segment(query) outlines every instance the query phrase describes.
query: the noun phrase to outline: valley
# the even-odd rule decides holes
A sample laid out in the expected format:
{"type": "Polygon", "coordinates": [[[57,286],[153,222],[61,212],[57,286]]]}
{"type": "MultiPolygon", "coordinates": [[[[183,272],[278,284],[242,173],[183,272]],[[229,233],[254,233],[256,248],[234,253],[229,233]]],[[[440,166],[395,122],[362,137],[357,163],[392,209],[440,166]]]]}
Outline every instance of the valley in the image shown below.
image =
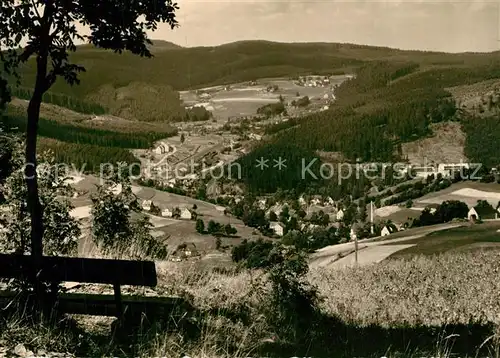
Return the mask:
{"type": "MultiPolygon", "coordinates": [[[[208,357],[244,356],[256,346],[267,355],[267,345],[294,353],[351,357],[394,350],[394,358],[407,349],[405,337],[424,337],[411,348],[429,353],[447,343],[436,342],[436,330],[475,331],[474,352],[485,352],[491,329],[486,324],[500,325],[500,305],[485,292],[498,292],[498,283],[491,273],[499,271],[500,213],[500,61],[497,53],[447,53],[412,51],[348,44],[311,44],[246,41],[212,47],[186,48],[159,41],[150,46],[155,57],[146,59],[99,49],[85,44],[70,56],[89,68],[81,77],[81,85],[72,87],[59,80],[42,98],[37,142],[39,163],[69,168],[69,192],[55,194],[57,178],[43,177],[40,191],[48,212],[46,236],[53,241],[68,234],[72,222],[80,229],[72,255],[83,258],[122,258],[154,261],[159,284],[153,289],[125,288],[129,294],[160,297],[185,297],[195,306],[201,321],[185,323],[184,317],[171,323],[178,334],[181,324],[192,324],[202,337],[190,349],[203,351],[205,338],[217,351],[209,351],[208,357]],[[294,331],[269,320],[276,313],[291,315],[303,327],[314,327],[314,332],[294,331]],[[290,337],[278,337],[275,331],[307,338],[305,344],[291,343],[290,337]],[[104,249],[111,239],[123,241],[122,252],[104,249]],[[359,337],[378,341],[365,351],[359,337]],[[151,247],[165,249],[159,257],[151,247]],[[70,206],[56,206],[65,199],[70,206]],[[107,177],[106,169],[119,176],[107,177]]],[[[14,214],[23,216],[23,187],[17,177],[22,152],[13,143],[0,141],[0,241],[13,245],[12,237],[25,237],[14,214]]],[[[21,86],[12,86],[13,97],[2,114],[0,137],[22,141],[27,128],[26,115],[36,70],[32,59],[23,65],[21,86]]],[[[96,336],[108,337],[106,324],[81,318],[82,336],[88,346],[96,347],[88,330],[97,330],[96,336]]],[[[147,341],[141,351],[143,356],[161,351],[171,355],[182,343],[147,341]]],[[[111,293],[111,285],[65,285],[80,293],[111,293]]],[[[100,355],[99,348],[77,348],[73,350],[100,355]]],[[[456,351],[471,353],[464,337],[456,351]]],[[[0,332],[0,357],[4,337],[0,332]]]]}

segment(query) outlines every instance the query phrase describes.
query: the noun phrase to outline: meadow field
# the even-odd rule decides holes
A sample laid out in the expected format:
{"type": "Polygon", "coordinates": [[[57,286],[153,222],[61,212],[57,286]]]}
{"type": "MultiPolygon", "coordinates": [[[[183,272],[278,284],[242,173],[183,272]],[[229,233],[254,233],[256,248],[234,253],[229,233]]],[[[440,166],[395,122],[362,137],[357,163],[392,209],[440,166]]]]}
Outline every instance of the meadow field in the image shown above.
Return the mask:
{"type": "Polygon", "coordinates": [[[229,119],[235,119],[239,117],[255,116],[258,108],[270,103],[278,103],[280,96],[287,102],[290,102],[304,96],[308,96],[313,101],[320,101],[324,104],[323,96],[328,95],[330,99],[333,92],[330,86],[339,85],[347,78],[344,76],[336,76],[331,79],[331,84],[325,87],[312,87],[300,86],[290,79],[284,78],[267,79],[261,78],[256,81],[254,85],[248,85],[248,83],[233,83],[226,89],[227,86],[219,86],[190,90],[180,91],[180,97],[186,106],[201,105],[211,110],[215,118],[225,121],[229,119]],[[210,93],[210,98],[200,98],[196,93],[199,92],[210,93]],[[265,92],[268,86],[277,86],[278,89],[272,93],[265,92]]]}

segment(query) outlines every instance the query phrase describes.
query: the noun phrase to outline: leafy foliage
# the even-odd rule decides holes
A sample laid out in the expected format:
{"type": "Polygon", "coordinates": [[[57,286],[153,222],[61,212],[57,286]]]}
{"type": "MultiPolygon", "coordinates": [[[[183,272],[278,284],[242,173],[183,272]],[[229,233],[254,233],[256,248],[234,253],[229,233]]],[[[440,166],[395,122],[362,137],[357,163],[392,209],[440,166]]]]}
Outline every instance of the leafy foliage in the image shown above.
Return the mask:
{"type": "Polygon", "coordinates": [[[232,248],[231,256],[233,261],[237,263],[241,263],[244,267],[251,268],[261,268],[268,267],[271,263],[269,256],[271,251],[273,247],[273,243],[274,242],[260,238],[256,241],[249,241],[245,239],[241,244],[232,248]]]}
{"type": "Polygon", "coordinates": [[[315,325],[319,323],[318,318],[320,299],[317,288],[313,286],[307,281],[306,276],[309,268],[306,256],[303,252],[294,247],[285,247],[277,244],[270,253],[269,258],[271,265],[268,270],[272,287],[271,300],[268,306],[266,318],[271,327],[277,332],[281,340],[286,342],[305,343],[312,340],[315,329],[315,325]]]}
{"type": "Polygon", "coordinates": [[[133,194],[128,173],[124,171],[109,171],[105,174],[108,179],[103,185],[99,185],[96,194],[92,195],[92,237],[97,246],[107,255],[120,256],[139,259],[150,258],[164,259],[168,255],[167,247],[155,239],[150,232],[153,227],[146,215],[139,214],[138,218],[134,221],[131,217],[131,213],[140,213],[141,209],[137,197],[133,194]],[[121,187],[121,192],[117,194],[113,193],[112,188],[121,187]]]}
{"type": "Polygon", "coordinates": [[[446,201],[437,207],[435,212],[431,214],[431,210],[429,208],[425,208],[422,212],[419,218],[413,221],[412,226],[424,226],[445,223],[457,218],[461,219],[466,218],[469,210],[466,203],[455,200],[449,200],[451,201],[446,201]]]}
{"type": "MultiPolygon", "coordinates": [[[[48,152],[44,152],[40,159],[39,178],[40,197],[43,210],[43,219],[45,224],[44,255],[68,255],[76,253],[78,240],[80,236],[80,230],[77,220],[72,217],[69,212],[73,207],[68,200],[63,198],[70,196],[73,190],[66,182],[67,174],[64,167],[57,165],[52,154],[48,152]]],[[[22,151],[22,143],[15,143],[11,163],[12,172],[1,186],[2,193],[5,197],[5,203],[1,206],[4,210],[2,219],[5,230],[0,236],[2,251],[8,251],[25,254],[30,252],[30,229],[29,214],[27,210],[26,189],[24,181],[22,151]]]]}
{"type": "Polygon", "coordinates": [[[267,104],[258,108],[257,110],[257,114],[262,115],[269,117],[279,115],[285,112],[285,108],[284,103],[280,101],[281,102],[267,104]]]}

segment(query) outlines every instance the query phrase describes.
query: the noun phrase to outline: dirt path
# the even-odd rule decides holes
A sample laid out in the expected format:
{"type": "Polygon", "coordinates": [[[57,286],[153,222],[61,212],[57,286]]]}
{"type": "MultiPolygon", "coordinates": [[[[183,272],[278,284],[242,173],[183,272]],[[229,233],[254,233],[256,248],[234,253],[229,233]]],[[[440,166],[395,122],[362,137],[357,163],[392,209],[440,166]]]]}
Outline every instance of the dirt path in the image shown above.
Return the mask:
{"type": "MultiPolygon", "coordinates": [[[[396,237],[392,239],[383,240],[379,237],[358,241],[358,264],[363,265],[379,262],[396,252],[415,245],[411,244],[397,245],[397,243],[420,238],[425,236],[432,232],[444,230],[464,225],[460,223],[449,223],[451,224],[437,225],[427,228],[419,228],[407,231],[407,235],[396,237]]],[[[354,242],[328,246],[317,251],[310,256],[310,267],[344,267],[349,265],[349,263],[354,262],[355,255],[354,252],[354,242]]]]}
{"type": "MultiPolygon", "coordinates": [[[[371,264],[378,263],[382,261],[394,253],[401,250],[405,249],[409,247],[415,246],[415,244],[404,244],[400,245],[380,245],[376,246],[366,247],[358,252],[358,265],[361,266],[371,264]]],[[[355,255],[356,254],[352,253],[346,256],[328,264],[327,266],[330,268],[341,268],[355,266],[355,255]]]]}

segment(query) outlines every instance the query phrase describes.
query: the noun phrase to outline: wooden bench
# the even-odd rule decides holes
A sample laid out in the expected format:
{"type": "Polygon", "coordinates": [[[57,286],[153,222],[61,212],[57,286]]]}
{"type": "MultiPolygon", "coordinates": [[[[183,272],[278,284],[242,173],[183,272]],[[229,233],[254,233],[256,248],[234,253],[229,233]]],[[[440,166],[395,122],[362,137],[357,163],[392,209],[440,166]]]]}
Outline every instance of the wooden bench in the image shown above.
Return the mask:
{"type": "MultiPolygon", "coordinates": [[[[149,287],[155,287],[157,283],[156,270],[154,262],[146,261],[137,261],[43,256],[39,276],[41,281],[51,283],[73,282],[82,283],[113,284],[114,295],[83,294],[69,293],[61,293],[57,300],[57,309],[65,313],[87,314],[92,315],[115,316],[121,319],[125,313],[132,315],[144,314],[148,311],[157,311],[162,306],[171,306],[176,304],[179,299],[173,298],[130,296],[121,297],[121,285],[125,285],[149,287]]],[[[28,277],[32,271],[32,256],[24,255],[0,254],[0,278],[20,279],[28,277]]],[[[0,298],[5,300],[13,297],[14,293],[5,291],[0,294],[0,298]]]]}

